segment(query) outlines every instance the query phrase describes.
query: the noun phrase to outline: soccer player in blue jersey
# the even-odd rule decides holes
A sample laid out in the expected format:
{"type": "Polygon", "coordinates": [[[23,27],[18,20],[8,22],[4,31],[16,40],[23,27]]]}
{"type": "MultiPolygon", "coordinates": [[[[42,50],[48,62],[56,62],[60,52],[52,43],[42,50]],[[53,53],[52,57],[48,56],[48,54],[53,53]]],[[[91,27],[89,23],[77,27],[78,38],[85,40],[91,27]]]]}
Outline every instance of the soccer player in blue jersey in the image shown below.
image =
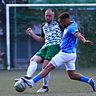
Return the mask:
{"type": "Polygon", "coordinates": [[[61,66],[59,65],[65,64],[66,70],[70,79],[75,80],[76,80],[87,83],[88,84],[92,87],[93,91],[96,91],[96,83],[94,79],[92,78],[87,77],[81,74],[76,72],[75,69],[76,71],[75,67],[76,55],[76,46],[78,42],[78,40],[83,42],[84,44],[91,45],[93,44],[93,42],[89,40],[85,39],[85,37],[79,32],[78,27],[76,23],[77,22],[72,22],[70,19],[70,14],[67,12],[62,13],[59,17],[59,21],[62,26],[63,27],[65,28],[64,31],[61,43],[60,45],[61,49],[59,53],[53,57],[51,61],[49,63],[44,69],[43,71],[42,71],[37,75],[31,79],[29,80],[25,78],[22,78],[22,79],[27,85],[31,87],[41,79],[43,78],[51,71],[55,68],[61,66]]]}

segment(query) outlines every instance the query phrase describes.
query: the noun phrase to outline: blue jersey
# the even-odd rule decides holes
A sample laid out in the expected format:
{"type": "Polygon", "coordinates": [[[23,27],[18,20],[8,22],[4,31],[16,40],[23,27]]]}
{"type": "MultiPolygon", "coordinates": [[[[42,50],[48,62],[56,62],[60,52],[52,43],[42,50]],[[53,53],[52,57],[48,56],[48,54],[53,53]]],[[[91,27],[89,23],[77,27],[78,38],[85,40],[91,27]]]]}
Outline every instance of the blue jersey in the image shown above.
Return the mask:
{"type": "Polygon", "coordinates": [[[64,30],[62,40],[60,46],[62,52],[69,53],[76,53],[77,37],[76,39],[75,33],[78,31],[78,27],[76,23],[77,22],[71,22],[70,25],[67,26],[64,30]]]}

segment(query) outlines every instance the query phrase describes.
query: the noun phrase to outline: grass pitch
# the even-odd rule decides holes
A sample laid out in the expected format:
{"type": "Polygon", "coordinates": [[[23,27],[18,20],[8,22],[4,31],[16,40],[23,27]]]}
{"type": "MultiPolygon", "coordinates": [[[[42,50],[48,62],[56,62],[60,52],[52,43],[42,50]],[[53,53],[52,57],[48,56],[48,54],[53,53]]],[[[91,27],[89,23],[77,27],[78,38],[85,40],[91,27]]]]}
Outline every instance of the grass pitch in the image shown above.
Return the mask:
{"type": "MultiPolygon", "coordinates": [[[[65,70],[55,70],[52,72],[51,73],[51,78],[49,82],[49,92],[45,93],[41,93],[39,94],[35,92],[42,86],[42,80],[39,82],[32,88],[27,87],[27,88],[24,92],[20,93],[16,92],[13,86],[14,86],[14,79],[25,75],[26,71],[22,70],[24,71],[2,71],[1,69],[0,74],[0,96],[96,96],[96,92],[93,92],[91,87],[87,84],[77,81],[73,81],[69,79],[65,70]]],[[[85,70],[81,70],[77,71],[79,72],[90,77],[95,77],[96,75],[96,69],[83,69],[85,70]]],[[[38,71],[34,74],[36,74],[40,71],[38,71]]]]}

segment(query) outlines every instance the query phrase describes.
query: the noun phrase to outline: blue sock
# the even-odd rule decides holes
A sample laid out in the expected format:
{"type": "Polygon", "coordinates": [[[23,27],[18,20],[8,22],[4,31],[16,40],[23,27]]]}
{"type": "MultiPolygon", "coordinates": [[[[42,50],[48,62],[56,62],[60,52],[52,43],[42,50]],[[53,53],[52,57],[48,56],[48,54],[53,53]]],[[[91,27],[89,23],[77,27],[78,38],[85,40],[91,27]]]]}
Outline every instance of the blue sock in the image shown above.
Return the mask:
{"type": "Polygon", "coordinates": [[[43,78],[38,74],[39,75],[37,75],[34,77],[33,78],[34,83],[36,83],[41,79],[43,78]]]}
{"type": "Polygon", "coordinates": [[[82,76],[80,79],[80,81],[87,83],[90,83],[88,81],[91,79],[85,76],[82,76]]]}

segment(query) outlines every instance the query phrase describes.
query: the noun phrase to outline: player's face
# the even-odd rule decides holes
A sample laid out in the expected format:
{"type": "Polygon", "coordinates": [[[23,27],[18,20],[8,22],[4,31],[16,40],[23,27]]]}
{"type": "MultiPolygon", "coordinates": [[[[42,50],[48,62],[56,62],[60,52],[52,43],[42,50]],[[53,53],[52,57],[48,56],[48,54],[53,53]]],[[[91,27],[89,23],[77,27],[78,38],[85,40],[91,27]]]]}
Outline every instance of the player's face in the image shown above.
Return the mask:
{"type": "Polygon", "coordinates": [[[65,20],[59,18],[59,20],[58,20],[60,24],[62,27],[65,26],[65,20]]]}
{"type": "Polygon", "coordinates": [[[54,18],[54,16],[52,12],[48,11],[46,11],[45,14],[45,18],[46,22],[50,23],[54,18]]]}

